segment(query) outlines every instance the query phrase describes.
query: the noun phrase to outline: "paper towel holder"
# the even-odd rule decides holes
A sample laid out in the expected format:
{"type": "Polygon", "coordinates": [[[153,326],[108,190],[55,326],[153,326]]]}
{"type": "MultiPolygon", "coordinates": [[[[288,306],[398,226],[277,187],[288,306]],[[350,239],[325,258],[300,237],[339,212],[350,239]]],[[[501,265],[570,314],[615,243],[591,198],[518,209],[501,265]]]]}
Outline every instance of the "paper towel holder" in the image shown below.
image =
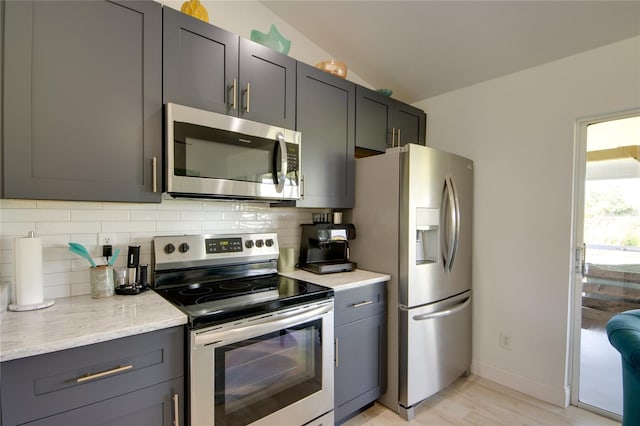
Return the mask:
{"type": "MultiPolygon", "coordinates": [[[[46,300],[41,300],[36,303],[26,304],[9,304],[7,308],[10,311],[14,311],[18,312],[23,311],[29,311],[47,308],[54,304],[54,300],[46,300]]],[[[32,231],[30,231],[27,239],[35,238],[35,233],[32,231]]],[[[16,277],[14,275],[14,286],[18,285],[16,277]]],[[[14,255],[14,266],[15,268],[16,257],[14,255]]],[[[15,252],[15,246],[14,249],[15,252]]],[[[16,291],[17,294],[17,288],[16,291]]]]}

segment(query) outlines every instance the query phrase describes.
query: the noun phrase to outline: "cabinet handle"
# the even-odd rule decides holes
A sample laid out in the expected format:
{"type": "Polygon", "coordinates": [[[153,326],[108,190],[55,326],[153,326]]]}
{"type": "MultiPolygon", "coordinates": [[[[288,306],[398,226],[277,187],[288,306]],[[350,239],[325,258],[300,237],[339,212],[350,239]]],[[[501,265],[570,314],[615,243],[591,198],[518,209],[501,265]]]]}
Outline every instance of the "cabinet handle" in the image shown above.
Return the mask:
{"type": "Polygon", "coordinates": [[[304,200],[305,184],[305,178],[303,174],[300,179],[300,188],[301,186],[300,195],[300,199],[304,200]]]}
{"type": "Polygon", "coordinates": [[[372,301],[362,301],[362,302],[354,304],[352,304],[352,308],[357,308],[372,304],[374,302],[372,301]]]}
{"type": "Polygon", "coordinates": [[[173,424],[174,426],[178,426],[180,425],[179,418],[179,394],[175,392],[172,397],[174,408],[174,415],[173,424]]]}
{"type": "Polygon", "coordinates": [[[392,144],[391,146],[392,148],[395,147],[395,135],[396,129],[394,128],[392,128],[392,144]]]}
{"type": "Polygon", "coordinates": [[[234,110],[236,110],[237,106],[236,104],[237,100],[237,79],[234,78],[233,81],[232,85],[230,89],[232,90],[232,95],[231,108],[234,110]]]}
{"type": "Polygon", "coordinates": [[[133,368],[133,365],[128,365],[122,366],[122,365],[115,368],[97,373],[92,374],[90,373],[84,376],[82,376],[76,379],[76,383],[81,383],[103,377],[122,372],[133,368]]]}
{"type": "Polygon", "coordinates": [[[334,350],[335,354],[334,358],[335,368],[338,368],[339,366],[339,344],[338,339],[336,336],[334,339],[334,350]]]}
{"type": "Polygon", "coordinates": [[[250,83],[247,83],[246,90],[246,105],[245,110],[248,114],[250,111],[250,83]]]}
{"type": "Polygon", "coordinates": [[[157,192],[157,157],[154,156],[152,159],[152,192],[155,193],[157,192]]]}
{"type": "Polygon", "coordinates": [[[401,145],[401,130],[399,127],[397,130],[397,146],[400,147],[401,145]]]}

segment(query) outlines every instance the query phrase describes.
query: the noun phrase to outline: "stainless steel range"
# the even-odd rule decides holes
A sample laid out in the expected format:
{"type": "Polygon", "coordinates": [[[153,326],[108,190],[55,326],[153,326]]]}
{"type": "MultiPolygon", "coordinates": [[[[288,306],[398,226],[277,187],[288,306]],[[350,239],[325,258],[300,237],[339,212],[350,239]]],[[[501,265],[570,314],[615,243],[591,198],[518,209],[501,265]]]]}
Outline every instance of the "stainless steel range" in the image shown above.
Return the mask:
{"type": "Polygon", "coordinates": [[[333,290],[307,282],[279,276],[276,267],[279,250],[276,233],[255,234],[166,236],[156,237],[153,243],[154,269],[154,290],[187,314],[189,321],[190,335],[188,345],[189,392],[187,412],[191,426],[226,425],[333,425],[333,290]]]}

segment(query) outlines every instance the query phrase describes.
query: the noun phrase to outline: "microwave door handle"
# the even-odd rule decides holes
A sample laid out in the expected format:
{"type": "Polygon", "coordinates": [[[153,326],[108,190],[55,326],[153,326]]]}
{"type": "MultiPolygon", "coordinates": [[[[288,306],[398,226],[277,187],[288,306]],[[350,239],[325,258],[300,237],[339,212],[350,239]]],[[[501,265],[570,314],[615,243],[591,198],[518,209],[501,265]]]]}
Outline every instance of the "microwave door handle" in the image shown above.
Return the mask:
{"type": "Polygon", "coordinates": [[[283,133],[278,133],[277,135],[279,151],[281,155],[281,161],[279,169],[275,163],[277,162],[277,151],[274,155],[274,175],[276,187],[276,191],[279,193],[283,192],[288,167],[287,156],[287,151],[283,133]]]}

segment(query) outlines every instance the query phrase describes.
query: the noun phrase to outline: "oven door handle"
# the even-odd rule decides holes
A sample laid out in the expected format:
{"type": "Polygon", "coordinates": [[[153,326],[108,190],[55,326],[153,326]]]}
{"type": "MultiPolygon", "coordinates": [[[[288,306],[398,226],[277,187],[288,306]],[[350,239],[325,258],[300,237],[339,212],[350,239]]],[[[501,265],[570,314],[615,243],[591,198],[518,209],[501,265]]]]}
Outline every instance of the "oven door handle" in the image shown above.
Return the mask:
{"type": "Polygon", "coordinates": [[[328,303],[309,309],[297,309],[274,314],[254,321],[247,325],[243,325],[225,330],[213,330],[200,333],[195,332],[194,343],[197,347],[229,341],[238,341],[250,337],[257,336],[284,329],[290,326],[300,324],[319,317],[333,310],[333,303],[328,303]]]}

